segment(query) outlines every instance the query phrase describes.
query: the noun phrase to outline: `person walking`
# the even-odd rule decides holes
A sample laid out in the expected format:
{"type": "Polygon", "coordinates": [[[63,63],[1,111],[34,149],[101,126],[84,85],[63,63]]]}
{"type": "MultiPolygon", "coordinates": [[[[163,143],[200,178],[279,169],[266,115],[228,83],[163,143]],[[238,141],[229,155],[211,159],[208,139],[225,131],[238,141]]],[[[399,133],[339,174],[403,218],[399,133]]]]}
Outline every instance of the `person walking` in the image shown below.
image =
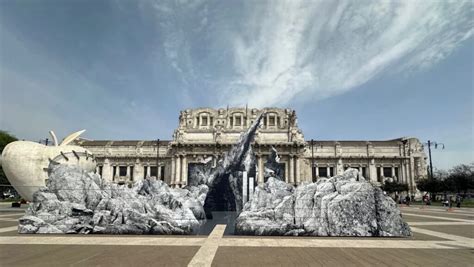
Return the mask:
{"type": "Polygon", "coordinates": [[[460,195],[458,194],[456,197],[456,206],[457,208],[461,208],[461,202],[462,200],[460,195]]]}

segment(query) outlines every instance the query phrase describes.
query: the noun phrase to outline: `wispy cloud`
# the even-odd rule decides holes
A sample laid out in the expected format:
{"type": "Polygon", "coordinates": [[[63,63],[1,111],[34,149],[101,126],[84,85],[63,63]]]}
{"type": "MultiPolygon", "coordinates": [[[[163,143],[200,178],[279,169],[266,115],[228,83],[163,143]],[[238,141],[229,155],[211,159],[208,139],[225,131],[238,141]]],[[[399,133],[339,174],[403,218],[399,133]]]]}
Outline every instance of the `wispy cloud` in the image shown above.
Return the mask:
{"type": "Polygon", "coordinates": [[[403,71],[418,70],[428,68],[447,56],[463,41],[471,37],[474,31],[473,6],[471,1],[331,1],[313,2],[292,0],[290,1],[275,1],[256,8],[252,5],[247,6],[249,20],[244,31],[236,34],[233,41],[235,76],[226,87],[224,98],[235,104],[248,103],[255,106],[266,106],[286,103],[299,94],[311,99],[319,99],[342,93],[365,83],[382,74],[403,71]]]}

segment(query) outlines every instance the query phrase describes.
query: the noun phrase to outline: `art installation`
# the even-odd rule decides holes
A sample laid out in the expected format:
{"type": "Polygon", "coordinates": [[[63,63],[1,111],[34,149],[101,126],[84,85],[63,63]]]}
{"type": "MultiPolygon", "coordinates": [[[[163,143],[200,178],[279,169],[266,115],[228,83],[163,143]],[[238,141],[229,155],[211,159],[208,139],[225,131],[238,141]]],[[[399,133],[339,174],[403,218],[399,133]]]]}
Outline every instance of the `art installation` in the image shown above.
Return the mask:
{"type": "Polygon", "coordinates": [[[53,146],[49,146],[29,141],[16,141],[8,144],[2,152],[1,165],[9,181],[22,198],[29,201],[33,200],[33,193],[45,186],[45,182],[48,178],[48,171],[52,166],[62,164],[79,166],[86,171],[93,172],[96,167],[96,163],[92,154],[82,147],[69,144],[82,134],[86,130],[82,130],[68,135],[59,145],[54,131],[49,131],[53,141],[53,146]]]}
{"type": "Polygon", "coordinates": [[[359,175],[357,170],[350,169],[340,175],[327,179],[321,179],[314,183],[306,183],[295,187],[285,182],[277,151],[273,149],[272,154],[265,165],[265,176],[269,178],[265,183],[256,187],[252,198],[243,205],[247,197],[242,188],[247,182],[243,179],[256,164],[251,146],[262,119],[263,113],[241,137],[239,141],[214,167],[209,163],[190,171],[190,185],[183,188],[171,188],[161,180],[145,179],[137,182],[131,187],[106,181],[78,164],[49,164],[47,171],[49,175],[46,185],[33,194],[32,202],[25,215],[20,219],[19,232],[24,233],[168,234],[194,234],[206,219],[212,219],[212,212],[221,210],[234,211],[239,214],[235,224],[235,233],[243,235],[300,235],[323,236],[408,236],[412,233],[401,217],[400,212],[395,202],[378,188],[359,175]]]}
{"type": "Polygon", "coordinates": [[[302,184],[296,188],[280,180],[270,177],[263,187],[256,187],[254,196],[245,206],[236,221],[236,234],[247,235],[299,235],[322,236],[410,236],[411,232],[407,223],[403,221],[396,203],[379,188],[374,186],[359,175],[357,169],[349,169],[342,174],[328,179],[323,178],[314,183],[302,184]]]}

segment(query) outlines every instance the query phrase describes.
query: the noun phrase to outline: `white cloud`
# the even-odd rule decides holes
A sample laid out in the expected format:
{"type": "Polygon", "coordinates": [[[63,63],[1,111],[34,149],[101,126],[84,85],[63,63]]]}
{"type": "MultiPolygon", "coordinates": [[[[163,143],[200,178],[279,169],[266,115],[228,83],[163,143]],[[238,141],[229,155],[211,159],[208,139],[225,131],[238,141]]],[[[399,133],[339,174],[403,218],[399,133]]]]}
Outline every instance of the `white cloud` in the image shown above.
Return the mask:
{"type": "Polygon", "coordinates": [[[234,76],[225,83],[220,84],[222,95],[221,102],[239,105],[247,103],[253,106],[263,106],[280,105],[287,103],[298,95],[308,99],[320,99],[345,92],[365,83],[378,76],[387,73],[418,70],[428,68],[446,57],[463,41],[471,37],[473,33],[473,6],[471,1],[333,1],[321,1],[317,2],[291,0],[287,1],[272,1],[259,7],[253,0],[247,5],[242,18],[243,31],[236,33],[232,41],[234,76]]]}

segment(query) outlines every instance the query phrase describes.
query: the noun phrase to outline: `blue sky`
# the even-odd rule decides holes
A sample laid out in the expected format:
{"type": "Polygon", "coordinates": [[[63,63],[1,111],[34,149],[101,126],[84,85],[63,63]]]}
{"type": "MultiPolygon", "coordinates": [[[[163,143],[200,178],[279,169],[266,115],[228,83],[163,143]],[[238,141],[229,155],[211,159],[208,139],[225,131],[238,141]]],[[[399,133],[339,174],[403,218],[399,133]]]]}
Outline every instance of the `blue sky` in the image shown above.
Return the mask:
{"type": "Polygon", "coordinates": [[[0,6],[0,127],[24,139],[36,140],[47,137],[49,129],[54,129],[60,138],[73,131],[87,129],[85,137],[93,139],[170,139],[173,129],[177,127],[179,110],[192,107],[263,106],[290,107],[296,109],[306,139],[337,140],[381,140],[413,135],[423,141],[430,139],[444,143],[447,149],[434,152],[434,164],[441,168],[474,161],[473,113],[474,8],[471,1],[271,1],[86,1],[35,1],[18,1],[1,1],[0,6]]]}

